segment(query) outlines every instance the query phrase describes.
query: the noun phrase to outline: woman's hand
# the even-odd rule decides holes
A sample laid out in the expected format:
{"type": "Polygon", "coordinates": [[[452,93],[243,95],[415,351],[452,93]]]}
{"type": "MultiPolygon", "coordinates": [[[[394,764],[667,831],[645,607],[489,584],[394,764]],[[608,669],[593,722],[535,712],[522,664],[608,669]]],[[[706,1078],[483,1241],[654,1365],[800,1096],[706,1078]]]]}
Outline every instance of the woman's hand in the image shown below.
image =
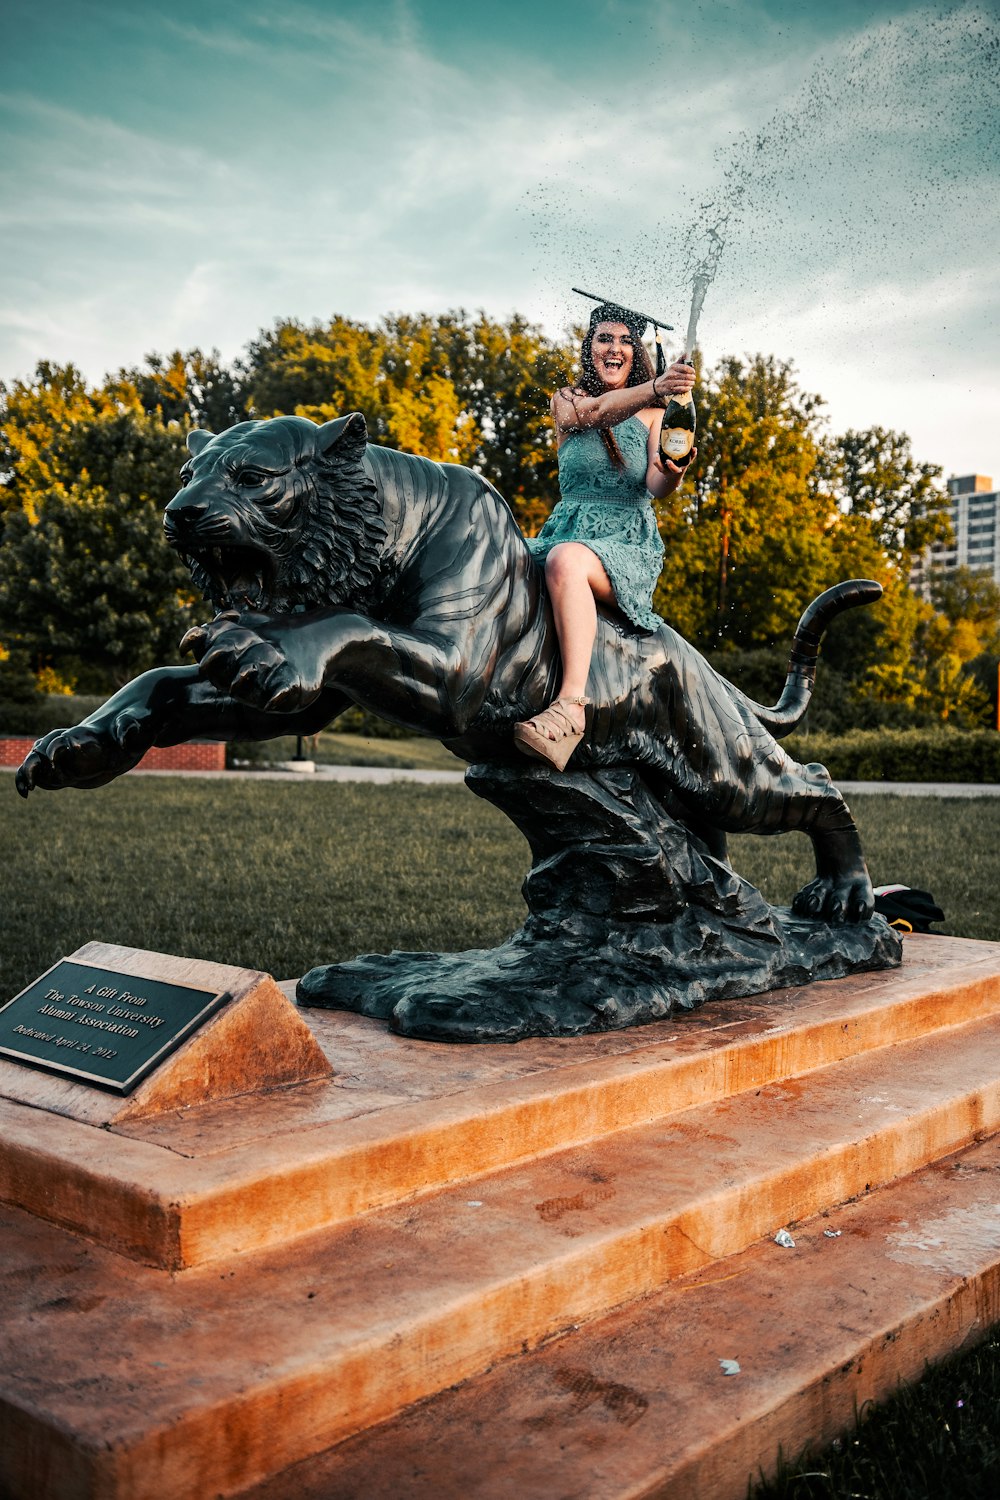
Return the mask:
{"type": "Polygon", "coordinates": [[[654,391],[659,398],[686,394],[693,388],[696,376],[694,365],[679,359],[669,366],[666,371],[655,377],[653,384],[654,391]]]}
{"type": "Polygon", "coordinates": [[[683,465],[675,464],[671,459],[664,459],[660,453],[654,459],[654,463],[665,475],[676,475],[682,478],[686,475],[690,466],[697,456],[697,446],[693,446],[688,461],[683,465]]]}
{"type": "Polygon", "coordinates": [[[695,445],[690,452],[690,458],[687,464],[681,466],[668,459],[664,460],[657,450],[651,458],[646,480],[647,489],[656,498],[664,499],[675,493],[680,487],[697,455],[698,449],[695,445]]]}

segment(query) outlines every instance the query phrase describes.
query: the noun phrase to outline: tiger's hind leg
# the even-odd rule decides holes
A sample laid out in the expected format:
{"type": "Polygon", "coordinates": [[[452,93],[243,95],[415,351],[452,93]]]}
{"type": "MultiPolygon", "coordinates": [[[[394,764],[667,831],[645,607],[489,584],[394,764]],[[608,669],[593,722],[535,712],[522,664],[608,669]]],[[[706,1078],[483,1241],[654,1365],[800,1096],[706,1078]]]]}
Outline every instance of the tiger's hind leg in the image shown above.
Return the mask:
{"type": "Polygon", "coordinates": [[[762,753],[744,758],[737,777],[705,788],[688,783],[683,799],[693,810],[703,827],[769,835],[801,830],[812,840],[816,861],[816,875],[796,895],[791,906],[795,915],[837,925],[866,923],[874,911],[874,895],[856,826],[844,797],[832,783],[826,768],[818,764],[800,765],[790,759],[780,746],[770,740],[762,753]]]}
{"type": "Polygon", "coordinates": [[[840,791],[832,785],[828,771],[818,763],[800,767],[789,761],[781,780],[791,793],[786,802],[786,827],[801,828],[812,840],[816,861],[816,876],[799,891],[792,903],[792,911],[797,916],[823,920],[831,924],[868,922],[874,912],[874,893],[857,829],[849,808],[840,791]]]}

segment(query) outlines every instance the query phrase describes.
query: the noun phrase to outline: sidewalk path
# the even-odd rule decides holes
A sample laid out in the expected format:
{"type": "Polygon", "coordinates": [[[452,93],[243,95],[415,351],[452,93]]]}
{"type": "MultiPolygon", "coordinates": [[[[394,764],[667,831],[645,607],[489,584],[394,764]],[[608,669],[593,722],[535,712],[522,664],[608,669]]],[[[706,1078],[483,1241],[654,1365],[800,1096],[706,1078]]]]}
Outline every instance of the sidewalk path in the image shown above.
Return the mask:
{"type": "MultiPolygon", "coordinates": [[[[290,783],[314,783],[318,781],[385,783],[403,781],[426,783],[463,783],[464,773],[460,770],[445,770],[364,766],[317,765],[312,772],[295,772],[277,766],[259,769],[205,770],[141,770],[127,773],[134,776],[229,781],[237,779],[266,780],[278,780],[290,783]]],[[[7,771],[13,772],[16,767],[0,767],[0,773],[7,771]]]]}
{"type": "Polygon", "coordinates": [[[423,783],[452,784],[464,782],[463,770],[446,770],[368,766],[316,765],[314,771],[304,772],[275,767],[259,770],[241,769],[204,773],[195,771],[189,772],[151,771],[139,774],[154,776],[195,776],[206,775],[216,779],[274,779],[292,782],[313,783],[319,781],[386,783],[404,781],[423,783]]]}
{"type": "MultiPolygon", "coordinates": [[[[243,769],[220,771],[147,771],[128,773],[152,777],[222,780],[245,779],[310,783],[321,781],[386,784],[393,782],[412,782],[428,784],[457,784],[463,781],[464,773],[460,770],[413,769],[365,766],[317,765],[313,772],[297,772],[277,767],[257,770],[243,769]]],[[[837,787],[847,795],[917,796],[966,799],[1000,797],[1000,783],[981,784],[971,783],[864,781],[836,781],[837,787]]],[[[0,771],[15,769],[3,766],[0,771]]]]}
{"type": "Polygon", "coordinates": [[[846,794],[866,794],[900,796],[928,796],[948,798],[979,798],[1000,796],[1000,783],[980,784],[970,783],[866,781],[840,781],[835,779],[835,785],[846,794]]]}

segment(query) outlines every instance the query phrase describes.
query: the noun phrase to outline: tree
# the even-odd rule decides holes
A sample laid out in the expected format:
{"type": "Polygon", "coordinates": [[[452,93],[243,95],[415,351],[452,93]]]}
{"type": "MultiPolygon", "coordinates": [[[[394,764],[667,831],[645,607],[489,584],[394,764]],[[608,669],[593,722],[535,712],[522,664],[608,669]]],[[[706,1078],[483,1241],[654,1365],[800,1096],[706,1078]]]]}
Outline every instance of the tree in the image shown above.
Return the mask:
{"type": "Polygon", "coordinates": [[[966,567],[956,567],[932,571],[930,582],[930,597],[935,608],[953,627],[963,623],[970,627],[975,637],[978,652],[1000,653],[1000,588],[988,573],[966,567]]]}
{"type": "Polygon", "coordinates": [[[931,578],[931,599],[935,607],[954,628],[965,626],[966,632],[960,646],[963,674],[973,682],[979,691],[979,722],[1000,728],[1000,710],[997,706],[1000,668],[1000,589],[987,572],[962,567],[932,572],[931,578]]]}
{"type": "Polygon", "coordinates": [[[820,398],[800,391],[790,363],[759,355],[746,362],[730,356],[698,387],[698,456],[693,478],[677,497],[663,502],[661,528],[667,555],[655,604],[682,632],[704,648],[760,646],[788,640],[805,602],[837,579],[837,516],[830,498],[812,483],[819,450],[820,398]]]}
{"type": "Polygon", "coordinates": [[[0,640],[0,710],[9,705],[23,705],[35,702],[39,697],[37,680],[27,651],[17,648],[11,649],[0,640]]]}
{"type": "Polygon", "coordinates": [[[249,415],[264,418],[282,414],[306,415],[321,421],[350,410],[363,412],[374,440],[380,440],[380,416],[377,389],[384,342],[378,333],[348,319],[336,316],[326,326],[316,322],[308,326],[293,320],[282,321],[250,343],[241,362],[249,415]]]}
{"type": "Polygon", "coordinates": [[[39,361],[33,381],[15,381],[9,386],[0,383],[0,515],[23,508],[30,516],[37,497],[63,485],[67,477],[66,465],[60,459],[63,444],[71,442],[75,425],[135,407],[135,396],[124,399],[103,389],[90,389],[74,365],[59,366],[47,361],[39,361]]]}
{"type": "Polygon", "coordinates": [[[110,680],[117,686],[148,667],[176,658],[177,643],[191,621],[192,592],[188,573],[165,545],[158,508],[144,500],[111,495],[100,489],[75,487],[66,495],[51,493],[40,502],[37,522],[20,512],[7,519],[2,551],[3,569],[0,579],[0,627],[6,639],[29,651],[37,671],[50,662],[68,664],[68,672],[82,673],[84,689],[99,690],[110,680]]]}
{"type": "MultiPolygon", "coordinates": [[[[801,608],[824,588],[847,577],[874,577],[885,589],[878,607],[846,615],[824,643],[824,671],[839,688],[839,703],[817,702],[824,720],[839,712],[839,724],[920,721],[974,722],[987,706],[970,665],[997,643],[997,601],[983,581],[949,573],[936,582],[935,607],[910,592],[908,581],[912,559],[934,540],[948,537],[950,522],[937,466],[914,463],[906,435],[875,428],[830,439],[822,433],[822,401],[800,391],[789,363],[759,355],[747,361],[727,358],[699,386],[699,456],[691,483],[662,508],[661,530],[668,555],[656,595],[656,606],[703,649],[720,652],[719,667],[726,674],[730,656],[734,676],[753,684],[760,675],[750,657],[774,643],[788,644],[801,608]]],[[[773,677],[774,662],[768,655],[766,679],[773,677]]]]}
{"type": "Polygon", "coordinates": [[[516,315],[504,323],[459,311],[438,315],[390,316],[376,330],[337,316],[327,324],[280,323],[251,343],[242,362],[250,412],[259,417],[291,412],[320,421],[353,409],[364,413],[372,441],[444,461],[467,463],[497,486],[527,530],[536,531],[558,497],[549,407],[550,393],[565,382],[572,360],[569,350],[546,339],[540,331],[516,315]]]}
{"type": "Polygon", "coordinates": [[[441,357],[435,321],[427,317],[394,317],[386,320],[379,331],[382,338],[381,359],[376,388],[382,430],[390,446],[439,461],[469,464],[475,461],[480,434],[474,415],[465,406],[447,359],[441,357]]]}
{"type": "Polygon", "coordinates": [[[113,492],[158,496],[164,504],[177,489],[177,473],[186,456],[183,430],[177,423],[170,430],[157,412],[145,414],[136,390],[121,375],[96,388],[89,387],[72,364],[62,367],[40,362],[33,382],[16,382],[9,388],[0,386],[0,425],[3,435],[0,453],[0,515],[22,509],[33,520],[41,498],[51,493],[67,495],[74,486],[98,486],[113,492]]]}
{"type": "Polygon", "coordinates": [[[539,329],[516,314],[505,322],[494,321],[481,312],[473,318],[460,309],[435,320],[433,357],[442,359],[464,410],[472,416],[477,441],[467,461],[498,488],[529,535],[537,531],[558,499],[556,455],[550,412],[551,395],[574,376],[576,353],[572,346],[551,341],[539,329]]]}
{"type": "Polygon", "coordinates": [[[433,327],[429,318],[399,319],[374,331],[344,318],[334,318],[328,326],[283,323],[251,344],[246,356],[246,372],[252,412],[259,417],[294,413],[321,422],[352,409],[364,413],[371,441],[446,462],[468,462],[474,447],[473,420],[463,409],[451,379],[432,353],[433,327]]]}
{"type": "Polygon", "coordinates": [[[865,517],[880,547],[898,568],[908,570],[913,560],[935,541],[948,541],[952,538],[948,495],[939,482],[942,471],[939,466],[914,461],[908,435],[877,426],[864,431],[851,430],[823,445],[820,468],[822,479],[845,515],[865,517]]]}
{"type": "Polygon", "coordinates": [[[996,613],[988,613],[991,596],[1000,594],[990,580],[977,581],[974,574],[946,586],[947,608],[942,609],[912,593],[899,570],[889,577],[885,597],[876,611],[857,613],[877,618],[872,649],[865,653],[862,671],[856,674],[852,696],[856,706],[854,716],[860,724],[906,722],[899,714],[909,714],[913,721],[950,723],[964,728],[991,721],[989,683],[983,680],[986,652],[996,640],[996,613]],[[969,596],[968,587],[978,602],[978,619],[962,613],[969,596]]]}
{"type": "Polygon", "coordinates": [[[127,404],[134,398],[148,415],[156,414],[165,425],[175,422],[185,428],[195,426],[215,432],[222,431],[245,417],[247,394],[240,372],[222,365],[218,349],[206,355],[197,348],[184,353],[176,350],[166,357],[153,353],[146,356],[145,366],[121,370],[110,386],[121,393],[127,404]]]}
{"type": "Polygon", "coordinates": [[[28,653],[36,674],[47,666],[85,677],[84,685],[99,690],[155,663],[175,658],[177,641],[188,623],[192,592],[188,573],[163,539],[161,510],[177,487],[177,473],[186,456],[182,428],[143,411],[134,392],[119,380],[112,388],[89,389],[74,369],[40,365],[33,385],[19,383],[5,394],[7,472],[4,477],[0,553],[0,635],[9,652],[28,653]]]}

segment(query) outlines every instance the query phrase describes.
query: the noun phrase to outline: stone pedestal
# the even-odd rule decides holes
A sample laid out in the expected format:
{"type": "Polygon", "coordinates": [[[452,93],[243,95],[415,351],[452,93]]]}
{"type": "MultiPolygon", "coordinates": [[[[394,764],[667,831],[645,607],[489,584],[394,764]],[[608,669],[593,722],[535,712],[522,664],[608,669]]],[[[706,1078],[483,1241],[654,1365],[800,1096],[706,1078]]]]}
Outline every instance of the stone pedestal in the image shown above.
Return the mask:
{"type": "Polygon", "coordinates": [[[0,1339],[0,1490],[12,1500],[192,1500],[236,1494],[256,1500],[484,1500],[701,1494],[743,1500],[750,1474],[851,1422],[854,1410],[986,1329],[1000,1298],[995,1180],[1000,1166],[1000,945],[909,937],[904,967],[704,1006],[681,1018],[598,1035],[469,1048],[413,1041],[352,1013],[312,1011],[303,1020],[332,1069],[311,1081],[118,1120],[101,1130],[40,1104],[0,1098],[0,1234],[5,1303],[0,1339]],[[740,1375],[725,1379],[719,1360],[737,1360],[740,1375]],[[790,1229],[795,1248],[775,1244],[777,1229],[790,1229]]]}

